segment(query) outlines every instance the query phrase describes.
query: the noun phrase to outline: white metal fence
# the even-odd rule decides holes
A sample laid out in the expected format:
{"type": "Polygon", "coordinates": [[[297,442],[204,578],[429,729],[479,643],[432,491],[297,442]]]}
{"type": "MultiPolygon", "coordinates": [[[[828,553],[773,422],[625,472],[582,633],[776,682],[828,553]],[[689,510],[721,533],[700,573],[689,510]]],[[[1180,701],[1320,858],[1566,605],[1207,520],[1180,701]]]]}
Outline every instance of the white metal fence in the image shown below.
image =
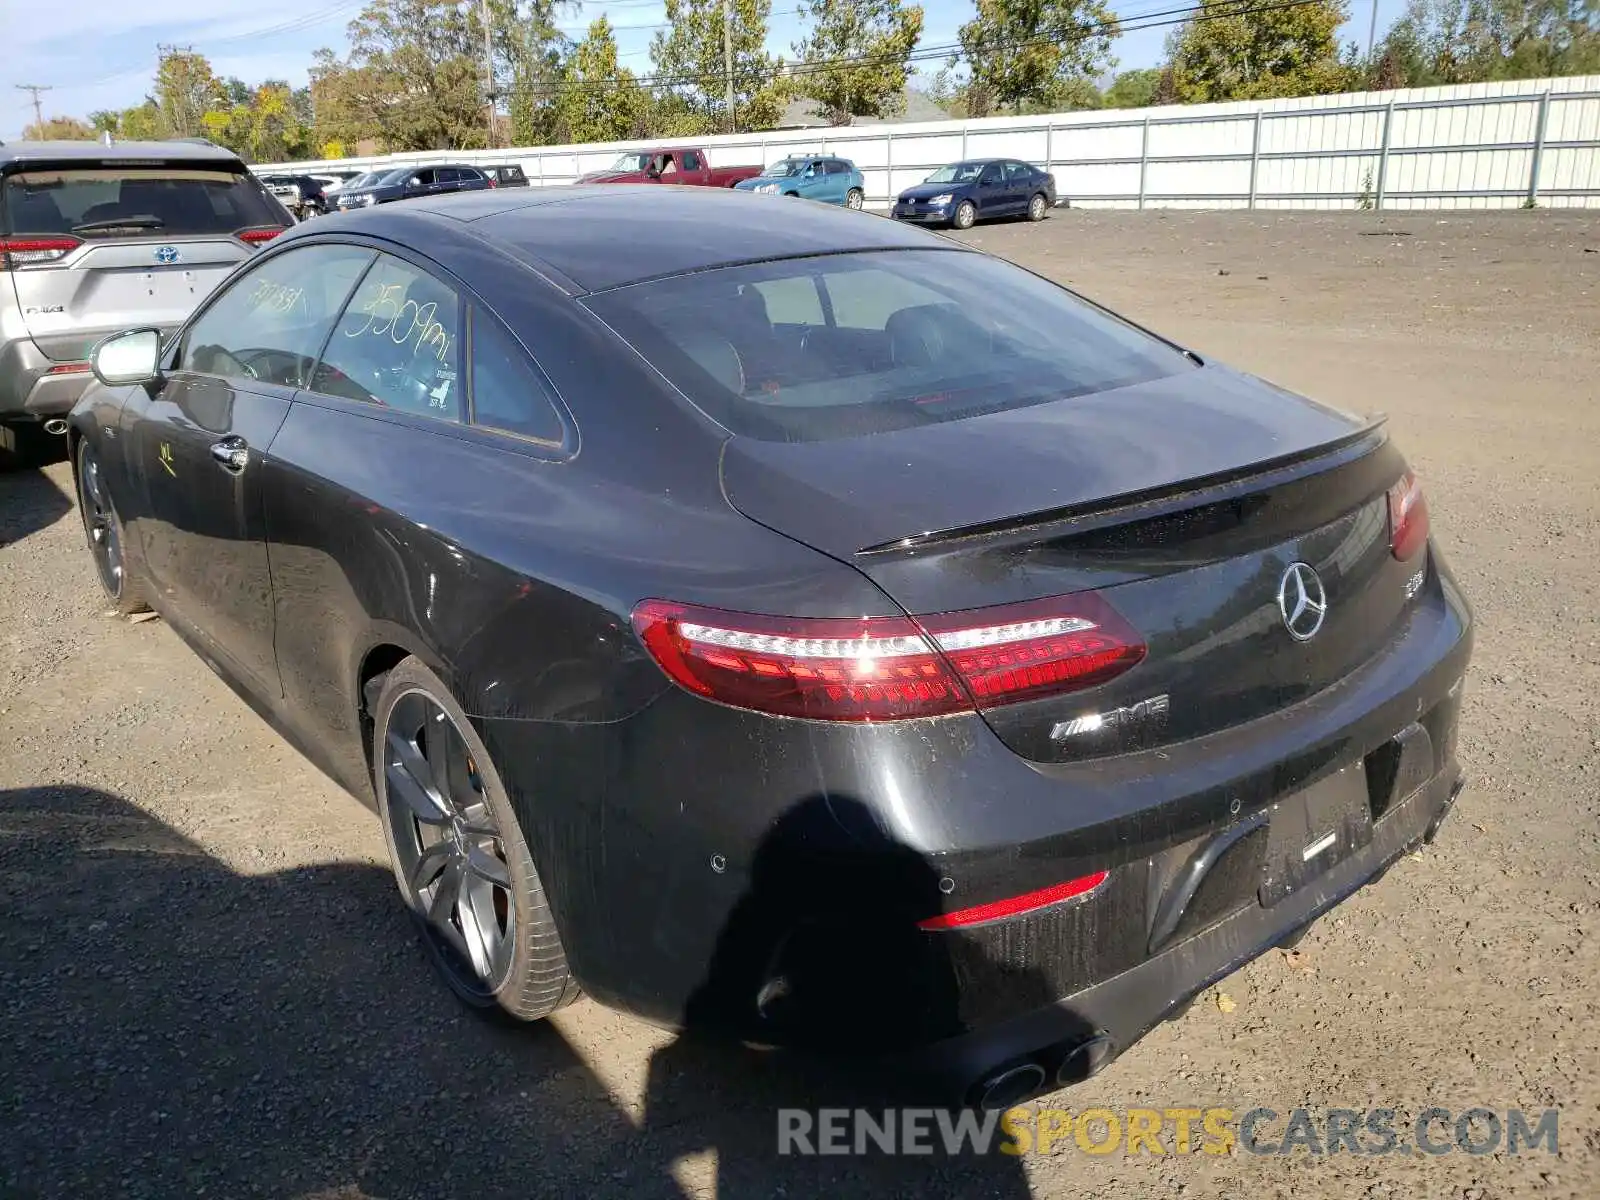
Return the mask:
{"type": "MultiPolygon", "coordinates": [[[[1600,207],[1600,75],[1224,104],[753,133],[701,139],[714,166],[766,162],[790,153],[819,152],[851,158],[865,175],[869,207],[882,207],[937,166],[968,157],[1014,157],[1053,171],[1063,200],[1085,207],[1403,208],[1600,207]]],[[[483,151],[418,153],[278,166],[306,170],[438,162],[520,162],[533,187],[564,185],[649,141],[483,151]]]]}

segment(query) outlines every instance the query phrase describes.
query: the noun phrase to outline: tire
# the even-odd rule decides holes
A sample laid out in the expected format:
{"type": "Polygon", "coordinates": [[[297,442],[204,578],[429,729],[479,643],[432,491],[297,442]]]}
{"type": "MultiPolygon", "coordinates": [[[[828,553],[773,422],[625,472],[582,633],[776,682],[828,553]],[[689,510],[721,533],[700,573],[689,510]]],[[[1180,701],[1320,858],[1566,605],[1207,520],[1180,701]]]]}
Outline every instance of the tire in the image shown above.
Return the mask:
{"type": "Polygon", "coordinates": [[[975,223],[977,215],[975,205],[969,200],[961,200],[952,216],[951,221],[952,228],[960,230],[970,229],[975,223]]]}
{"type": "Polygon", "coordinates": [[[783,193],[786,198],[799,198],[800,194],[797,192],[792,191],[783,193]]]}
{"type": "Polygon", "coordinates": [[[846,201],[846,207],[852,210],[860,211],[863,207],[864,203],[864,193],[862,189],[858,188],[850,188],[847,194],[846,201]]]}
{"type": "Polygon", "coordinates": [[[18,470],[44,466],[65,456],[65,437],[45,433],[41,424],[33,421],[0,423],[0,469],[18,470]]]}
{"type": "Polygon", "coordinates": [[[576,999],[581,992],[570,971],[548,900],[516,814],[485,746],[446,686],[415,657],[407,658],[384,677],[373,711],[372,762],[375,792],[396,881],[433,965],[457,997],[477,1012],[518,1022],[537,1021],[576,999]]]}
{"type": "Polygon", "coordinates": [[[94,451],[86,438],[78,445],[76,469],[79,512],[84,526],[87,545],[95,562],[97,575],[103,591],[119,615],[130,615],[149,611],[142,570],[136,551],[129,543],[94,451]]]}
{"type": "Polygon", "coordinates": [[[1048,213],[1048,201],[1043,193],[1036,193],[1030,199],[1027,214],[1028,220],[1032,222],[1043,221],[1048,213]]]}

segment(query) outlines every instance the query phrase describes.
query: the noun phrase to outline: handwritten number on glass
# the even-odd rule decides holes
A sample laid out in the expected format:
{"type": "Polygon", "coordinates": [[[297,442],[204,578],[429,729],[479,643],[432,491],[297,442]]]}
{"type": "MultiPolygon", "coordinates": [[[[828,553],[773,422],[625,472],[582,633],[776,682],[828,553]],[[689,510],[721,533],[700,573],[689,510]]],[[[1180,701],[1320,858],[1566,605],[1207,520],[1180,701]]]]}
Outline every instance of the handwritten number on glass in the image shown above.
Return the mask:
{"type": "Polygon", "coordinates": [[[365,325],[345,331],[345,337],[356,338],[369,334],[375,337],[387,337],[396,345],[410,345],[415,355],[425,348],[433,352],[438,360],[444,362],[456,338],[436,319],[437,301],[418,306],[415,300],[408,299],[402,304],[396,300],[402,284],[385,285],[379,292],[358,309],[368,317],[365,325]]]}

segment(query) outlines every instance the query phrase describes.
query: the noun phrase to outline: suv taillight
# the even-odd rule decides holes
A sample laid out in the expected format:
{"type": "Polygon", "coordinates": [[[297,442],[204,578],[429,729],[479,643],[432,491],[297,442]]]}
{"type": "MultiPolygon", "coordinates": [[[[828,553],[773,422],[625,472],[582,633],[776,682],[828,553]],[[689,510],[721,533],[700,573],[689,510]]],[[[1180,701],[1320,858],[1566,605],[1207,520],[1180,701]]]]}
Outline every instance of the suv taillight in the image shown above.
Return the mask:
{"type": "Polygon", "coordinates": [[[782,715],[832,721],[876,721],[910,719],[985,708],[1082,689],[1117,676],[1142,660],[1147,648],[1137,633],[1099,595],[1085,593],[1003,606],[918,617],[796,618],[743,614],[658,600],[642,601],[633,612],[633,625],[649,651],[668,676],[689,691],[733,706],[782,715]]]}
{"type": "Polygon", "coordinates": [[[0,270],[57,261],[83,244],[79,238],[65,236],[25,237],[0,237],[0,270]]]}
{"type": "Polygon", "coordinates": [[[1429,533],[1429,517],[1427,505],[1418,479],[1412,471],[1408,470],[1387,493],[1392,553],[1397,560],[1408,560],[1426,543],[1429,533]]]}
{"type": "Polygon", "coordinates": [[[281,227],[264,227],[240,231],[235,235],[239,240],[252,245],[258,245],[271,240],[283,232],[281,227]]]}

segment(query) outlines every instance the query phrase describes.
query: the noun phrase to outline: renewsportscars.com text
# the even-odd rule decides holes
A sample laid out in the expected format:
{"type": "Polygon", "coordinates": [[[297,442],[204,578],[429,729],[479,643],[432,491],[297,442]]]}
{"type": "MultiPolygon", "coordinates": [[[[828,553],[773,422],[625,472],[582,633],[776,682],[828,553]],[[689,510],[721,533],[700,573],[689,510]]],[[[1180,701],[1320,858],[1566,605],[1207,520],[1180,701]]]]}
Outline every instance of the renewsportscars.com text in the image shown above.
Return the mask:
{"type": "Polygon", "coordinates": [[[1093,1107],[1078,1110],[1020,1106],[1003,1112],[920,1108],[890,1109],[779,1109],[777,1127],[779,1155],[1026,1155],[1063,1153],[1148,1155],[1224,1154],[1283,1155],[1490,1154],[1558,1151],[1558,1110],[1429,1107],[1404,1116],[1394,1108],[1247,1109],[1185,1107],[1116,1109],[1093,1107]]]}

